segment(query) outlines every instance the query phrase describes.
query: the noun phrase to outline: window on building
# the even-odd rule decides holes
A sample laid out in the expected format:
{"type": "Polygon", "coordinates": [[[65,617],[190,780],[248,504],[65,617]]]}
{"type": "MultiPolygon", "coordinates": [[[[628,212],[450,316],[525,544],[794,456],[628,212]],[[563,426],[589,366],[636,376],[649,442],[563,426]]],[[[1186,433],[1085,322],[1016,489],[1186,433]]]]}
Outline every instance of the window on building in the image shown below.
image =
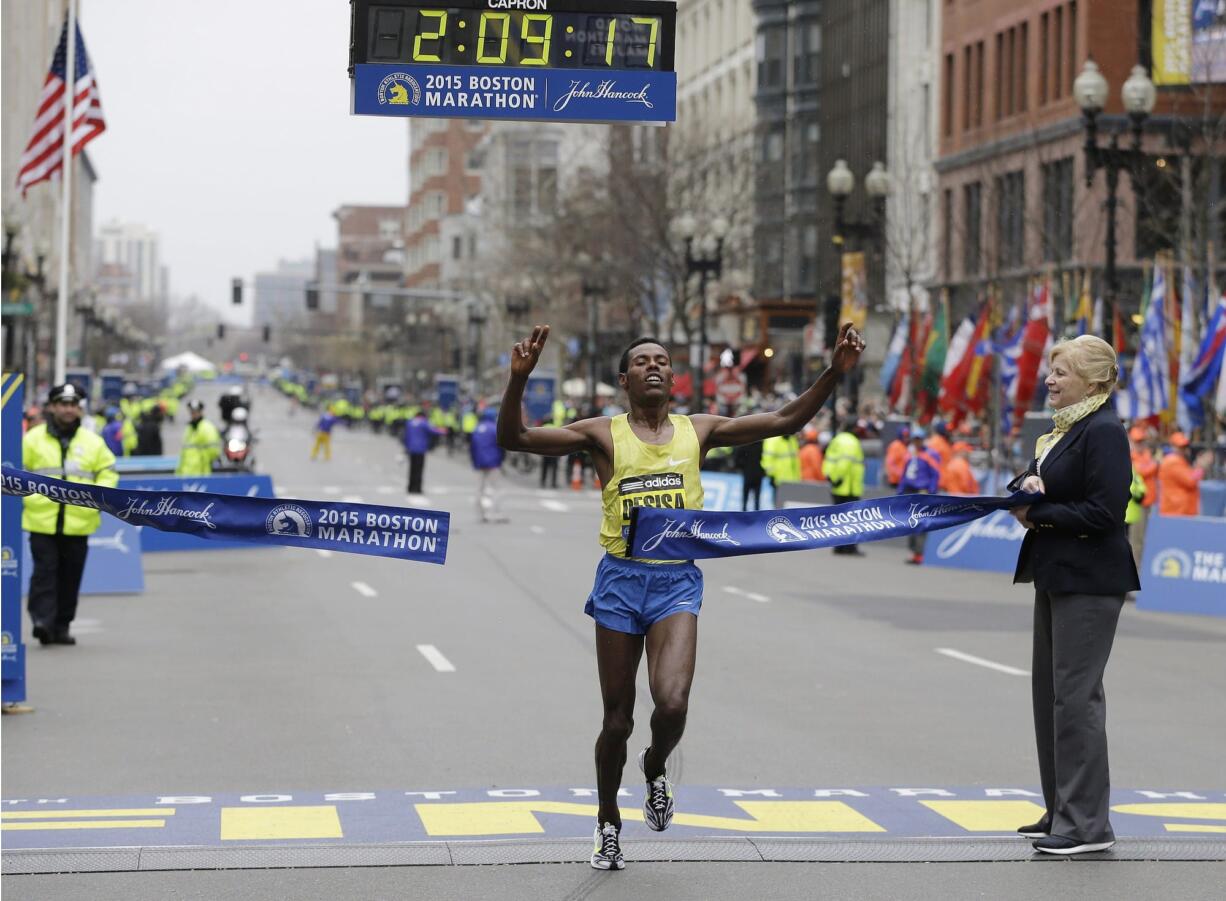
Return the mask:
{"type": "Polygon", "coordinates": [[[1003,75],[1004,111],[1004,116],[1012,116],[1016,111],[1015,89],[1016,85],[1015,73],[1016,59],[1016,28],[1009,28],[1005,33],[1005,63],[1003,75]]]}
{"type": "Polygon", "coordinates": [[[781,87],[783,83],[784,66],[786,50],[786,27],[781,25],[775,27],[765,28],[760,31],[757,38],[758,84],[760,89],[781,87]]]}
{"type": "Polygon", "coordinates": [[[1077,73],[1077,0],[1072,0],[1068,6],[1068,23],[1069,27],[1068,42],[1068,60],[1066,68],[1066,75],[1067,81],[1066,92],[1072,94],[1072,85],[1077,73]]]}
{"type": "Polygon", "coordinates": [[[379,238],[384,241],[392,241],[399,237],[401,232],[401,224],[399,219],[381,219],[378,224],[379,238]]]}
{"type": "Polygon", "coordinates": [[[800,85],[809,85],[818,83],[820,73],[821,23],[811,22],[797,30],[795,43],[794,76],[796,83],[800,85]]]}
{"type": "Polygon", "coordinates": [[[1039,38],[1040,42],[1039,55],[1039,104],[1044,105],[1048,102],[1049,94],[1048,76],[1049,72],[1049,13],[1044,12],[1040,18],[1039,38]]]}
{"type": "Polygon", "coordinates": [[[968,44],[963,50],[963,67],[962,102],[963,106],[962,113],[962,131],[968,131],[971,127],[973,67],[973,46],[968,44]]]}
{"type": "Polygon", "coordinates": [[[1018,52],[1016,58],[1016,91],[1017,111],[1024,113],[1028,108],[1028,45],[1029,35],[1027,22],[1023,22],[1019,27],[1018,34],[1018,52]]]}
{"type": "Polygon", "coordinates": [[[981,185],[978,181],[963,186],[963,225],[965,233],[963,247],[963,269],[965,275],[977,275],[981,269],[981,228],[982,224],[981,185]]]}
{"type": "MultiPolygon", "coordinates": [[[[1171,165],[1161,168],[1155,165],[1155,157],[1148,162],[1137,167],[1134,186],[1136,195],[1145,199],[1138,207],[1135,223],[1135,258],[1140,259],[1149,258],[1161,251],[1173,249],[1179,237],[1182,205],[1179,176],[1172,177],[1171,165]]],[[[1200,184],[1201,167],[1194,162],[1192,169],[1192,184],[1200,184]]]]}
{"type": "Polygon", "coordinates": [[[950,280],[952,276],[953,216],[953,193],[951,189],[944,189],[942,199],[942,269],[945,280],[950,280]]]}
{"type": "Polygon", "coordinates": [[[1058,99],[1063,96],[1064,74],[1064,14],[1063,7],[1056,7],[1052,21],[1053,71],[1052,75],[1053,99],[1058,99]]]}
{"type": "Polygon", "coordinates": [[[997,223],[997,254],[1000,269],[1006,270],[1021,267],[1024,262],[1024,215],[1025,211],[1024,172],[1019,170],[996,177],[995,183],[997,223]]]}
{"type": "Polygon", "coordinates": [[[954,87],[955,69],[955,59],[954,54],[950,53],[944,56],[942,124],[942,134],[947,137],[951,137],[953,132],[954,114],[953,110],[955,93],[954,87]]]}
{"type": "Polygon", "coordinates": [[[557,210],[558,179],[556,166],[543,166],[538,169],[537,176],[537,213],[552,214],[557,210]]]}
{"type": "Polygon", "coordinates": [[[510,211],[511,216],[517,218],[526,218],[532,214],[533,193],[532,178],[532,170],[530,165],[521,163],[513,167],[511,172],[510,211]]]}
{"type": "Polygon", "coordinates": [[[984,122],[985,67],[985,46],[982,40],[976,43],[976,92],[975,123],[976,127],[981,127],[984,122]]]}
{"type": "Polygon", "coordinates": [[[1004,32],[998,32],[995,37],[995,73],[994,96],[994,118],[998,121],[1005,116],[1005,106],[1004,85],[1007,79],[1007,68],[1005,64],[1005,37],[1004,32]]]}
{"type": "Polygon", "coordinates": [[[462,259],[463,253],[463,243],[462,236],[457,235],[452,238],[452,260],[458,260],[462,259]]]}
{"type": "Polygon", "coordinates": [[[1064,261],[1072,258],[1073,228],[1073,158],[1065,157],[1042,165],[1043,191],[1043,261],[1064,261]]]}

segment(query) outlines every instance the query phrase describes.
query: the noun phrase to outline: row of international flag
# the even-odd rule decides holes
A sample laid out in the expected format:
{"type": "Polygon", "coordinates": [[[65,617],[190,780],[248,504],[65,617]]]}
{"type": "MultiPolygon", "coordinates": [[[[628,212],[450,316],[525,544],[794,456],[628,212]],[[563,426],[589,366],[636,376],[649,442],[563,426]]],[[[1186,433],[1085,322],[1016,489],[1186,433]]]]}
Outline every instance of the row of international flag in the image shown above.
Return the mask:
{"type": "MultiPolygon", "coordinates": [[[[904,314],[896,324],[881,372],[881,386],[892,408],[926,422],[938,415],[954,426],[969,415],[981,419],[987,414],[992,391],[993,365],[998,367],[1002,428],[1009,432],[1042,400],[1047,356],[1058,333],[1056,314],[1062,309],[1049,276],[1032,282],[1025,301],[1005,308],[993,290],[950,334],[949,295],[944,291],[932,310],[904,314]]],[[[1182,291],[1174,291],[1169,276],[1177,267],[1163,259],[1155,261],[1141,301],[1141,329],[1135,352],[1115,398],[1121,418],[1173,423],[1186,430],[1202,426],[1207,405],[1226,416],[1226,297],[1211,283],[1199,290],[1189,269],[1184,269],[1182,291]],[[1206,323],[1202,338],[1196,341],[1197,323],[1206,323]]],[[[1122,313],[1117,306],[1092,298],[1088,271],[1074,297],[1065,284],[1065,335],[1095,334],[1110,342],[1124,365],[1130,351],[1122,313]]]]}

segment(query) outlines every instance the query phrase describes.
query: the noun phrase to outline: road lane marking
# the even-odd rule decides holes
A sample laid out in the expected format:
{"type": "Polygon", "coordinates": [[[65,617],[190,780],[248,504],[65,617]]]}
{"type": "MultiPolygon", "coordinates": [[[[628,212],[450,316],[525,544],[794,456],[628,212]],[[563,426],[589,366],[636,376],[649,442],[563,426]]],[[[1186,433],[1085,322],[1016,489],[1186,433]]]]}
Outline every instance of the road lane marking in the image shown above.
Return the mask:
{"type": "Polygon", "coordinates": [[[564,502],[551,499],[540,499],[539,503],[544,508],[551,511],[562,513],[569,512],[570,506],[564,502]]]}
{"type": "Polygon", "coordinates": [[[745,591],[735,586],[724,586],[724,591],[727,593],[748,598],[757,602],[762,603],[768,602],[771,599],[767,596],[759,593],[745,591]]]}
{"type": "Polygon", "coordinates": [[[361,581],[355,581],[350,584],[357,592],[369,598],[376,597],[378,592],[366,583],[361,581]]]}
{"type": "Polygon", "coordinates": [[[79,818],[94,819],[110,816],[131,818],[136,817],[162,817],[175,815],[175,808],[160,808],[78,809],[65,810],[50,808],[34,811],[5,811],[0,814],[0,819],[5,821],[14,820],[57,819],[79,818]]]}
{"type": "Polygon", "coordinates": [[[220,837],[223,841],[337,838],[344,838],[335,804],[314,806],[289,806],[253,808],[222,807],[220,837]]]}
{"type": "Polygon", "coordinates": [[[332,551],[324,549],[316,548],[316,553],[323,558],[328,558],[332,557],[333,553],[332,551]]]}
{"type": "Polygon", "coordinates": [[[435,646],[428,644],[416,645],[416,648],[435,669],[440,672],[455,672],[456,668],[435,646]]]}
{"type": "Polygon", "coordinates": [[[938,648],[934,651],[943,655],[969,663],[981,666],[1011,675],[1022,676],[1031,676],[1029,671],[998,663],[948,648],[938,648]]]}
{"type": "Polygon", "coordinates": [[[167,822],[162,819],[149,819],[145,820],[104,820],[100,821],[84,820],[62,822],[58,821],[42,821],[4,822],[0,827],[4,831],[68,830],[106,829],[155,828],[164,828],[167,822]]]}

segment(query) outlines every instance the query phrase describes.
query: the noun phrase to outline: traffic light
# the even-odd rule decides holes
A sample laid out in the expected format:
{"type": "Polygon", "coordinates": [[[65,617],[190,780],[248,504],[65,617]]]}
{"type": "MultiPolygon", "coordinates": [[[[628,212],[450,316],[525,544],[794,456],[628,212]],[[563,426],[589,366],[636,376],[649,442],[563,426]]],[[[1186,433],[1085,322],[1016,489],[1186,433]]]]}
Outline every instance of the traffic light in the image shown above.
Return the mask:
{"type": "Polygon", "coordinates": [[[319,292],[318,283],[310,282],[305,285],[305,305],[307,310],[318,310],[319,306],[319,292]]]}
{"type": "Polygon", "coordinates": [[[269,343],[271,335],[271,325],[265,324],[262,329],[262,339],[264,343],[269,343]]]}
{"type": "Polygon", "coordinates": [[[217,330],[217,338],[220,340],[224,340],[225,336],[225,323],[218,323],[217,330]]]}
{"type": "Polygon", "coordinates": [[[232,305],[242,305],[243,283],[240,278],[234,278],[232,281],[232,305]]]}

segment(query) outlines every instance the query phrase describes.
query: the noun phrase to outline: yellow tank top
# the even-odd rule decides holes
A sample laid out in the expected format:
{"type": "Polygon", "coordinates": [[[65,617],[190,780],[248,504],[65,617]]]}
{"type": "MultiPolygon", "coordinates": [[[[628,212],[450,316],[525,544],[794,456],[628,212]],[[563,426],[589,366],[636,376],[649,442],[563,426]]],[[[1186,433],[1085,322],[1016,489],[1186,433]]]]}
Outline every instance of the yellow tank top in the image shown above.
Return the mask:
{"type": "MultiPolygon", "coordinates": [[[[613,473],[602,490],[603,518],[599,541],[610,555],[627,556],[627,540],[631,510],[636,506],[679,509],[703,509],[703,492],[700,475],[700,445],[689,416],[670,414],[674,432],[672,440],[662,445],[646,444],[635,436],[628,422],[628,413],[611,419],[613,447],[613,473]]],[[[643,561],[648,562],[682,562],[678,561],[643,561]]]]}

